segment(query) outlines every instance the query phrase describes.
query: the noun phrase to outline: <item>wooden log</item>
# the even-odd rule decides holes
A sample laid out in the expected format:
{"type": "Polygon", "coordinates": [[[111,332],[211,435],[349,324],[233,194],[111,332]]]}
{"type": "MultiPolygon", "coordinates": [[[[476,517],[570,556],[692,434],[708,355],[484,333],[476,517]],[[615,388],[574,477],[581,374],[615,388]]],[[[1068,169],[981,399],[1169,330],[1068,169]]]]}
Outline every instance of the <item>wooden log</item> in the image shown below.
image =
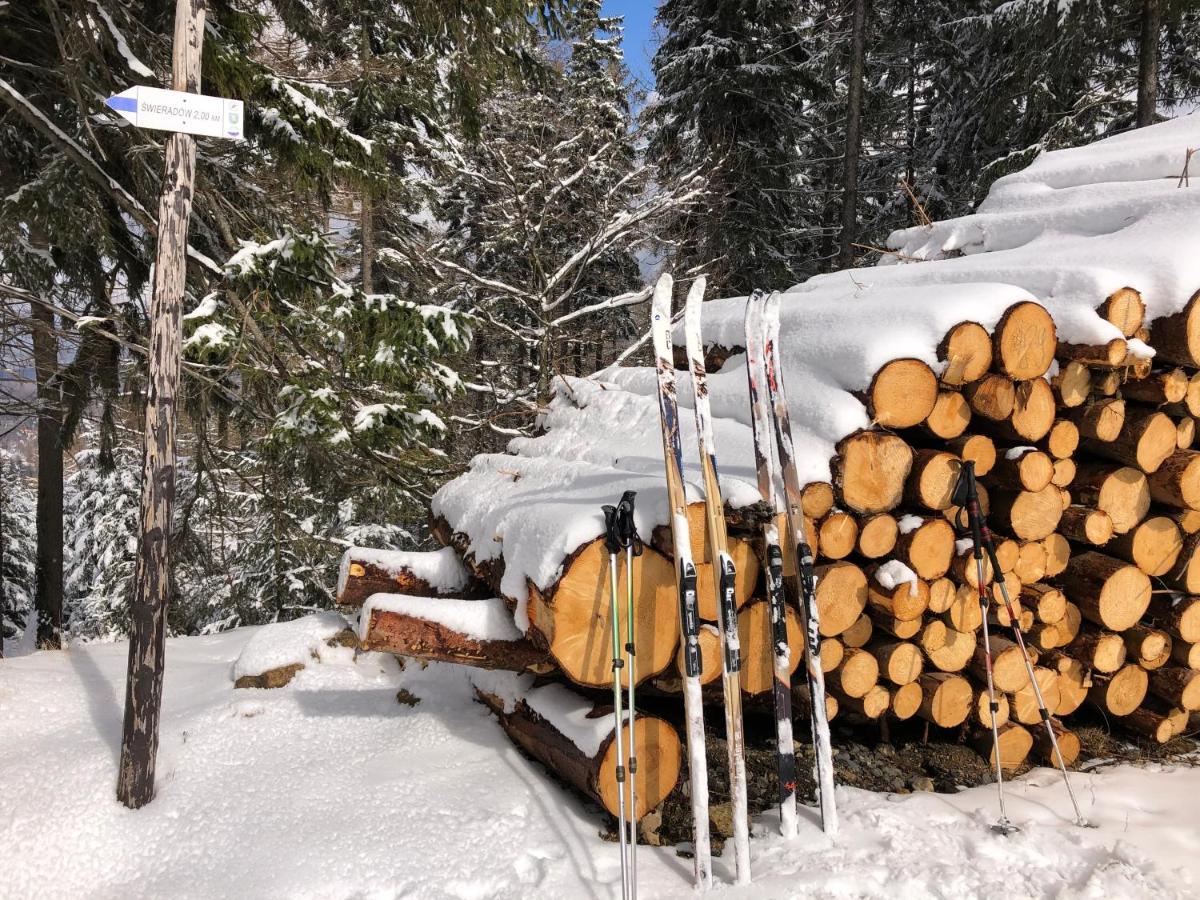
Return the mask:
{"type": "Polygon", "coordinates": [[[1009,308],[1003,315],[993,331],[993,367],[1018,382],[1041,377],[1049,368],[1054,358],[1057,344],[1057,335],[1053,320],[1044,308],[1032,301],[1023,301],[1009,308]]]}
{"type": "Polygon", "coordinates": [[[1064,410],[1063,417],[1075,425],[1081,440],[1108,442],[1115,440],[1120,435],[1126,414],[1124,401],[1120,399],[1105,399],[1087,403],[1080,407],[1064,410]]]}
{"type": "Polygon", "coordinates": [[[1160,516],[1147,518],[1125,534],[1116,537],[1106,545],[1105,552],[1134,564],[1149,576],[1163,576],[1174,569],[1183,549],[1183,537],[1178,527],[1172,519],[1160,516]]]}
{"type": "MultiPolygon", "coordinates": [[[[485,669],[544,673],[555,668],[549,653],[524,637],[514,624],[511,613],[501,598],[474,600],[417,597],[395,594],[375,594],[366,602],[361,613],[360,640],[362,649],[386,652],[399,656],[430,661],[448,662],[485,669]]],[[[641,673],[644,679],[653,673],[641,673]]]]}
{"type": "Polygon", "coordinates": [[[1055,459],[1053,465],[1053,473],[1051,477],[1051,483],[1056,486],[1062,488],[1067,488],[1073,481],[1077,471],[1076,463],[1071,459],[1067,458],[1065,459],[1055,459]]]}
{"type": "MultiPolygon", "coordinates": [[[[952,505],[942,510],[942,514],[951,524],[956,526],[967,521],[966,513],[959,507],[952,505]]],[[[978,486],[979,506],[985,517],[990,513],[990,496],[986,486],[981,482],[978,486]]]]}
{"type": "Polygon", "coordinates": [[[937,349],[938,359],[944,364],[940,379],[942,384],[951,387],[958,387],[977,380],[985,374],[991,366],[993,357],[991,339],[986,330],[978,323],[967,321],[952,327],[943,338],[937,349]]]}
{"type": "Polygon", "coordinates": [[[889,555],[893,550],[899,535],[897,519],[889,513],[877,513],[863,519],[859,525],[857,548],[858,553],[869,559],[876,559],[889,555]]]}
{"type": "Polygon", "coordinates": [[[1186,399],[1189,381],[1187,373],[1181,368],[1171,368],[1154,371],[1147,378],[1127,381],[1122,387],[1123,399],[1155,406],[1178,403],[1186,399]]]}
{"type": "Polygon", "coordinates": [[[1171,643],[1170,635],[1161,630],[1141,625],[1136,625],[1122,634],[1129,655],[1135,660],[1156,660],[1163,655],[1164,651],[1169,654],[1171,643]]]}
{"type": "Polygon", "coordinates": [[[1200,533],[1200,510],[1188,508],[1179,508],[1167,506],[1156,510],[1157,514],[1167,515],[1173,519],[1185,535],[1200,533]]]}
{"type": "MultiPolygon", "coordinates": [[[[1009,722],[998,729],[1000,767],[1005,770],[1015,770],[1025,763],[1033,744],[1033,738],[1029,731],[1017,723],[1009,722]]],[[[988,765],[994,768],[996,764],[997,747],[990,729],[985,731],[981,730],[973,736],[972,743],[976,750],[988,760],[988,765]]]]}
{"type": "Polygon", "coordinates": [[[1093,367],[1103,367],[1112,368],[1121,366],[1128,354],[1128,344],[1124,338],[1115,338],[1106,342],[1098,344],[1077,344],[1066,342],[1060,342],[1055,355],[1062,361],[1078,361],[1093,367]]]}
{"type": "Polygon", "coordinates": [[[838,445],[838,451],[834,461],[835,487],[841,504],[846,508],[863,515],[889,511],[899,504],[913,461],[913,451],[900,437],[884,432],[862,431],[843,439],[838,445]]]}
{"type": "Polygon", "coordinates": [[[1092,551],[1072,557],[1065,572],[1059,576],[1059,581],[1068,597],[1079,606],[1086,619],[1114,631],[1123,631],[1139,621],[1150,605],[1151,585],[1148,576],[1135,566],[1092,551]]]}
{"type": "Polygon", "coordinates": [[[819,524],[819,544],[821,558],[840,561],[854,551],[858,537],[858,523],[852,514],[833,509],[819,524]]]}
{"type": "MultiPolygon", "coordinates": [[[[1075,480],[1072,486],[1073,502],[1086,506],[1101,509],[1110,516],[1115,534],[1123,534],[1135,527],[1146,515],[1150,507],[1151,490],[1143,473],[1133,467],[1118,467],[1108,464],[1087,461],[1079,463],[1075,480]]],[[[1200,467],[1196,473],[1200,477],[1200,467]]]]}
{"type": "Polygon", "coordinates": [[[1013,572],[1019,560],[1020,544],[1016,541],[1009,538],[997,539],[995,541],[995,550],[997,559],[1000,565],[1000,573],[1005,574],[1013,572]]]}
{"type": "Polygon", "coordinates": [[[972,631],[961,631],[945,627],[944,623],[935,621],[928,624],[922,634],[922,650],[932,666],[939,671],[952,673],[962,671],[973,659],[978,643],[977,635],[972,631]],[[934,629],[930,634],[930,643],[935,646],[929,647],[925,646],[924,635],[934,629]],[[936,629],[941,626],[940,634],[936,629]]]}
{"type": "Polygon", "coordinates": [[[1143,407],[1128,407],[1120,433],[1111,442],[1086,438],[1081,441],[1082,448],[1091,454],[1135,467],[1146,473],[1153,473],[1176,451],[1177,434],[1175,426],[1171,419],[1161,412],[1143,407]]]}
{"type": "Polygon", "coordinates": [[[1155,501],[1174,506],[1200,509],[1200,452],[1189,450],[1176,450],[1149,478],[1149,492],[1155,501]]]}
{"type": "Polygon", "coordinates": [[[1079,429],[1072,421],[1065,419],[1057,419],[1048,433],[1039,444],[1047,452],[1055,459],[1064,459],[1071,458],[1075,453],[1078,447],[1080,439],[1079,429]]]}
{"type": "Polygon", "coordinates": [[[947,611],[953,603],[956,595],[957,587],[951,579],[944,577],[930,581],[930,597],[927,612],[934,614],[939,614],[947,611]]]}
{"type": "Polygon", "coordinates": [[[839,694],[847,698],[862,698],[878,683],[879,665],[874,656],[865,649],[853,648],[847,650],[840,667],[828,675],[828,682],[839,694]]]}
{"type": "Polygon", "coordinates": [[[1050,650],[1041,661],[1045,666],[1054,670],[1058,676],[1059,703],[1051,712],[1059,717],[1073,714],[1086,700],[1091,684],[1090,669],[1082,662],[1062,652],[1050,650]]]}
{"type": "Polygon", "coordinates": [[[1101,709],[1115,716],[1124,716],[1131,713],[1140,706],[1148,690],[1149,678],[1145,670],[1138,666],[1130,664],[1111,674],[1094,673],[1092,677],[1093,684],[1089,690],[1088,699],[1101,709]]]}
{"type": "MultiPolygon", "coordinates": [[[[979,568],[974,557],[972,549],[964,539],[958,546],[962,549],[951,563],[950,577],[957,583],[976,590],[980,587],[979,568]]],[[[982,558],[983,578],[985,582],[991,581],[994,574],[992,565],[989,557],[985,554],[982,558]]]]}
{"type": "Polygon", "coordinates": [[[855,622],[840,635],[840,642],[847,648],[859,648],[865,646],[872,636],[873,626],[870,616],[863,612],[855,622]]]}
{"type": "Polygon", "coordinates": [[[343,553],[336,590],[336,603],[345,606],[359,606],[374,593],[390,593],[423,597],[447,597],[479,600],[485,589],[480,583],[475,582],[455,551],[448,547],[429,552],[389,551],[351,546],[343,553]]]}
{"type": "Polygon", "coordinates": [[[1054,472],[1054,462],[1048,454],[1029,446],[1019,446],[1006,451],[997,459],[997,463],[988,476],[993,485],[1009,491],[1040,491],[1049,485],[1054,472]]]}
{"type": "Polygon", "coordinates": [[[1180,550],[1174,565],[1163,577],[1163,582],[1169,587],[1188,594],[1200,593],[1200,534],[1190,534],[1182,539],[1180,550]]]}
{"type": "MultiPolygon", "coordinates": [[[[971,718],[972,725],[977,725],[990,730],[993,716],[991,705],[991,699],[985,686],[976,691],[971,718]]],[[[998,728],[1006,724],[1010,719],[1010,706],[1007,696],[998,692],[995,696],[996,708],[995,717],[998,728]]]]}
{"type": "MultiPolygon", "coordinates": [[[[722,644],[718,628],[710,623],[701,623],[697,631],[699,642],[701,665],[699,680],[702,686],[713,684],[722,676],[723,670],[722,644]]],[[[683,647],[681,643],[675,656],[675,665],[656,677],[653,682],[657,687],[668,690],[672,694],[682,695],[686,670],[686,659],[683,647]]]]}
{"type": "Polygon", "coordinates": [[[1181,667],[1164,667],[1149,674],[1149,691],[1154,695],[1190,713],[1200,710],[1200,671],[1181,667]]]}
{"type": "Polygon", "coordinates": [[[802,488],[802,509],[804,516],[810,519],[820,519],[829,512],[835,501],[834,487],[828,482],[810,482],[802,488]]]}
{"type": "Polygon", "coordinates": [[[962,724],[970,715],[974,698],[974,693],[969,681],[960,676],[943,672],[922,673],[918,681],[922,691],[922,702],[918,713],[928,721],[941,727],[951,728],[962,724]]]}
{"type": "Polygon", "coordinates": [[[1013,411],[1007,419],[980,423],[981,428],[1008,441],[1019,442],[1035,442],[1043,439],[1053,427],[1057,408],[1051,386],[1043,379],[1037,378],[1029,381],[1018,382],[1015,387],[1013,411]]]}
{"type": "Polygon", "coordinates": [[[971,421],[971,411],[968,403],[960,392],[944,390],[939,392],[932,410],[922,424],[922,429],[935,438],[946,440],[960,436],[965,432],[971,421]]]}
{"type": "Polygon", "coordinates": [[[1121,634],[1085,627],[1067,647],[1067,652],[1072,656],[1098,672],[1111,673],[1118,671],[1126,662],[1127,648],[1121,634]]]}
{"type": "Polygon", "coordinates": [[[934,408],[938,393],[937,379],[929,365],[921,360],[903,357],[884,364],[875,374],[867,390],[859,395],[867,407],[868,415],[873,421],[886,428],[904,428],[918,425],[928,417],[934,408]]]}
{"type": "MultiPolygon", "coordinates": [[[[741,662],[740,679],[743,692],[752,696],[770,692],[774,684],[774,640],[771,622],[770,605],[764,600],[751,601],[738,612],[737,621],[738,638],[741,651],[741,662]]],[[[786,635],[790,653],[791,673],[798,667],[804,656],[804,636],[798,612],[789,604],[785,606],[786,635]]]]}
{"type": "Polygon", "coordinates": [[[1071,555],[1071,547],[1069,542],[1063,535],[1056,532],[1046,537],[1042,542],[1046,552],[1047,560],[1045,578],[1053,578],[1065,571],[1071,555]]]}
{"type": "Polygon", "coordinates": [[[1072,503],[1064,512],[1058,526],[1059,533],[1074,541],[1098,546],[1105,546],[1113,536],[1112,520],[1106,512],[1072,503]]]}
{"type": "Polygon", "coordinates": [[[992,470],[997,458],[995,444],[991,437],[981,434],[966,434],[946,442],[946,449],[964,461],[974,461],[977,477],[984,477],[992,470]]]}
{"type": "Polygon", "coordinates": [[[950,606],[943,615],[943,620],[953,629],[962,632],[975,632],[982,626],[982,608],[980,604],[978,591],[968,584],[962,584],[958,588],[950,606]]]}
{"type": "Polygon", "coordinates": [[[897,573],[900,566],[890,563],[868,566],[864,571],[868,581],[868,603],[873,607],[901,621],[919,619],[929,606],[929,584],[915,576],[911,571],[897,573]],[[899,581],[905,575],[911,576],[911,580],[899,581]]]}
{"type": "MultiPolygon", "coordinates": [[[[807,723],[811,722],[811,694],[807,684],[796,684],[792,686],[793,721],[807,723]]],[[[841,709],[841,704],[836,696],[830,692],[826,692],[826,717],[828,721],[834,721],[841,709]]]]}
{"type": "MultiPolygon", "coordinates": [[[[496,715],[503,730],[515,744],[577,790],[599,803],[611,815],[618,816],[620,791],[617,779],[617,749],[611,709],[593,704],[557,683],[523,690],[505,679],[500,688],[490,678],[476,681],[476,696],[496,715]]],[[[660,805],[678,783],[682,757],[680,741],[674,727],[658,717],[637,714],[635,751],[638,764],[636,805],[631,811],[635,822],[660,805]]]]}
{"type": "Polygon", "coordinates": [[[1195,669],[1200,669],[1200,643],[1190,643],[1172,639],[1171,652],[1171,660],[1180,666],[1195,669]]]}
{"type": "Polygon", "coordinates": [[[893,687],[890,691],[890,712],[897,720],[904,721],[911,718],[919,712],[923,699],[923,692],[919,683],[915,681],[910,683],[893,687]]]}
{"type": "Polygon", "coordinates": [[[1022,606],[1031,610],[1035,615],[1038,621],[1048,624],[1053,624],[1059,622],[1067,615],[1067,603],[1066,596],[1059,590],[1051,585],[1039,583],[1029,583],[1022,586],[1020,593],[1022,606]]]}
{"type": "MultiPolygon", "coordinates": [[[[1029,725],[1039,724],[1041,720],[1037,696],[1032,683],[1027,680],[1026,685],[1011,695],[1009,699],[1012,718],[1022,724],[1029,725]]],[[[1047,711],[1052,711],[1058,707],[1060,701],[1057,671],[1040,666],[1035,666],[1034,675],[1046,706],[1047,711]]]]}
{"type": "Polygon", "coordinates": [[[1150,325],[1149,344],[1155,348],[1157,360],[1193,368],[1200,366],[1200,292],[1196,292],[1178,313],[1157,318],[1150,325]]]}
{"type": "Polygon", "coordinates": [[[867,649],[874,655],[879,665],[879,670],[882,677],[895,685],[905,685],[917,680],[923,670],[923,660],[920,649],[916,644],[904,641],[891,641],[881,640],[868,645],[867,649]]]}
{"type": "Polygon", "coordinates": [[[941,578],[949,570],[955,548],[955,533],[951,524],[941,517],[921,519],[915,516],[904,516],[899,523],[899,535],[895,549],[895,556],[909,566],[921,579],[929,581],[941,578]]]}
{"type": "Polygon", "coordinates": [[[1166,744],[1187,727],[1187,711],[1174,709],[1164,712],[1141,706],[1120,720],[1122,726],[1148,738],[1159,744],[1166,744]]]}
{"type": "MultiPolygon", "coordinates": [[[[590,687],[612,686],[611,646],[595,637],[611,632],[611,607],[608,582],[608,554],[602,537],[585,545],[564,560],[558,579],[543,589],[530,582],[527,610],[529,625],[526,634],[537,646],[547,649],[561,670],[574,682],[590,687]]],[[[673,563],[649,546],[643,554],[634,558],[633,571],[635,622],[634,630],[639,675],[650,676],[663,671],[674,660],[678,638],[678,606],[673,563]]]]}
{"type": "Polygon", "coordinates": [[[1195,442],[1196,434],[1196,419],[1190,416],[1179,417],[1175,420],[1176,428],[1176,448],[1183,450],[1190,449],[1195,442]]]}
{"type": "Polygon", "coordinates": [[[1054,732],[1057,745],[1057,754],[1055,750],[1055,744],[1051,740],[1044,725],[1030,729],[1037,758],[1048,766],[1058,766],[1060,753],[1063,766],[1072,767],[1077,761],[1081,752],[1081,741],[1076,733],[1066,728],[1059,719],[1051,718],[1050,725],[1054,732]]]}
{"type": "Polygon", "coordinates": [[[1085,363],[1073,360],[1061,365],[1057,374],[1052,377],[1051,384],[1059,404],[1067,409],[1083,405],[1091,395],[1092,381],[1092,371],[1085,363]]]}
{"type": "Polygon", "coordinates": [[[915,637],[921,632],[923,619],[919,617],[908,619],[899,619],[882,609],[873,605],[868,605],[867,612],[872,621],[873,628],[876,633],[885,633],[901,640],[907,640],[915,637]]]}
{"type": "Polygon", "coordinates": [[[1024,540],[1041,540],[1055,531],[1063,512],[1062,500],[1058,488],[1049,486],[1039,491],[992,491],[990,497],[992,506],[989,515],[991,522],[997,530],[1024,540]]]}
{"type": "Polygon", "coordinates": [[[891,696],[887,688],[880,685],[872,685],[861,697],[854,697],[843,695],[838,695],[839,707],[845,711],[872,720],[880,719],[888,710],[891,703],[891,696]]]}
{"type": "MultiPolygon", "coordinates": [[[[687,512],[691,549],[697,572],[697,602],[700,618],[706,621],[717,621],[717,594],[718,568],[714,563],[708,536],[708,523],[704,502],[688,503],[687,512]]],[[[761,567],[751,540],[730,535],[726,546],[735,566],[734,594],[738,609],[750,599],[759,580],[761,567]]],[[[659,526],[652,532],[651,545],[669,560],[673,558],[673,541],[669,526],[659,526]]],[[[807,532],[811,540],[818,532],[808,523],[807,532]]],[[[603,562],[607,568],[607,553],[605,549],[603,562]]],[[[819,536],[815,542],[819,547],[819,536]]]]}
{"type": "Polygon", "coordinates": [[[908,503],[930,510],[943,510],[950,506],[951,497],[961,466],[961,461],[951,454],[943,451],[931,450],[921,450],[916,453],[911,473],[905,487],[904,496],[908,503]]]}
{"type": "Polygon", "coordinates": [[[861,568],[849,562],[837,562],[827,565],[816,566],[814,571],[817,577],[816,599],[820,621],[819,626],[820,634],[825,637],[836,637],[854,624],[862,614],[868,602],[867,577],[861,568]]]}
{"type": "Polygon", "coordinates": [[[1068,601],[1063,619],[1055,623],[1060,635],[1059,646],[1066,646],[1076,639],[1082,629],[1083,618],[1081,611],[1077,605],[1068,601]]]}
{"type": "MultiPolygon", "coordinates": [[[[1017,644],[997,635],[992,635],[991,644],[993,660],[993,679],[997,690],[1006,693],[1015,693],[1028,685],[1028,673],[1023,653],[1017,644]]],[[[974,653],[970,666],[970,671],[981,680],[986,681],[986,659],[983,644],[979,642],[974,653]]]]}
{"type": "Polygon", "coordinates": [[[824,638],[820,640],[822,670],[826,674],[840,666],[845,654],[845,646],[838,638],[824,638]]]}
{"type": "Polygon", "coordinates": [[[1145,306],[1138,291],[1130,287],[1124,287],[1111,294],[1096,310],[1104,319],[1117,327],[1126,338],[1134,337],[1143,326],[1145,310],[1145,306]]]}
{"type": "Polygon", "coordinates": [[[974,415],[993,422],[1005,421],[1012,415],[1016,400],[1016,391],[1014,381],[999,374],[990,373],[976,381],[963,386],[963,393],[974,415]]]}

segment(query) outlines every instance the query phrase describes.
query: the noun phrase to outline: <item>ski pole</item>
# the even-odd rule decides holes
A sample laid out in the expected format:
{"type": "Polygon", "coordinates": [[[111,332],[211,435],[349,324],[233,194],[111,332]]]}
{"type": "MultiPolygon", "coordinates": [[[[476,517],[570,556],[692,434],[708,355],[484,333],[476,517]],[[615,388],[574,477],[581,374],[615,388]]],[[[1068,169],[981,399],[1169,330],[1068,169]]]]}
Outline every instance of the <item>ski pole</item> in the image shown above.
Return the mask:
{"type": "MultiPolygon", "coordinates": [[[[967,513],[978,522],[972,530],[981,536],[983,547],[993,568],[992,580],[987,587],[994,598],[995,586],[999,587],[1005,610],[1010,620],[1010,626],[1024,662],[1027,675],[1031,683],[1038,706],[1041,720],[1053,749],[1056,762],[1061,774],[1075,813],[1075,824],[1079,827],[1096,827],[1083,816],[1072,787],[1056,734],[1031,660],[1005,583],[996,577],[1000,567],[994,541],[978,503],[973,463],[966,463],[964,471],[975,497],[972,513],[970,508],[967,513]]],[[[984,615],[984,628],[988,624],[984,615]]]]}
{"type": "Polygon", "coordinates": [[[984,589],[983,542],[979,519],[972,510],[978,510],[978,494],[974,474],[974,461],[968,460],[963,463],[963,467],[953,493],[952,502],[968,515],[968,523],[965,529],[960,520],[957,524],[960,532],[969,531],[972,537],[972,550],[977,572],[978,592],[982,621],[986,677],[989,707],[1000,815],[998,822],[991,827],[994,832],[1008,835],[1018,830],[1006,816],[1003,775],[997,720],[999,708],[993,678],[993,665],[988,618],[988,595],[984,589]]]}
{"type": "Polygon", "coordinates": [[[615,742],[617,753],[616,777],[618,792],[618,830],[622,887],[622,898],[630,900],[628,853],[626,838],[625,778],[621,674],[624,663],[621,654],[618,589],[618,554],[621,548],[617,508],[610,505],[602,506],[605,519],[606,531],[605,540],[609,558],[611,597],[611,620],[613,692],[613,700],[615,720],[615,742]]]}
{"type": "Polygon", "coordinates": [[[627,641],[625,645],[628,667],[629,748],[628,755],[630,840],[629,845],[630,869],[630,900],[637,900],[637,820],[636,787],[637,764],[636,751],[636,716],[635,695],[636,673],[635,626],[633,580],[633,558],[643,554],[643,544],[637,532],[634,516],[634,499],[637,492],[625,491],[618,505],[618,527],[626,558],[627,620],[626,625],[627,641]]]}

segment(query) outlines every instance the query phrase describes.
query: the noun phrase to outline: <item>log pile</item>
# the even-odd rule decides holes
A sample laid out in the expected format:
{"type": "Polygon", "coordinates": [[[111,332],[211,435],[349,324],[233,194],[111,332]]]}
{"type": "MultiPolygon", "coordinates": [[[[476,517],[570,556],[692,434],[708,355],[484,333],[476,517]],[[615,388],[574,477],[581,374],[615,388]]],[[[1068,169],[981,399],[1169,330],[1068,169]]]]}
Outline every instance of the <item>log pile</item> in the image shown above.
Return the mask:
{"type": "MultiPolygon", "coordinates": [[[[992,757],[977,575],[969,547],[957,537],[952,493],[963,459],[974,460],[984,509],[997,540],[1001,579],[1016,604],[1015,623],[995,604],[990,611],[1003,766],[1050,760],[1032,686],[1011,626],[1021,630],[1068,763],[1080,753],[1069,718],[1083,707],[1099,708],[1114,727],[1162,743],[1181,733],[1200,706],[1200,449],[1191,449],[1200,408],[1200,294],[1180,313],[1144,325],[1141,297],[1128,288],[1098,300],[1098,310],[1128,338],[1094,346],[1059,342],[1049,313],[1029,300],[1013,304],[992,328],[968,320],[948,330],[938,347],[940,371],[915,358],[888,361],[859,395],[873,424],[838,443],[830,481],[808,484],[802,504],[816,552],[822,650],[832,713],[850,720],[923,719],[935,728],[954,729],[992,757]],[[1134,352],[1136,337],[1159,351],[1153,360],[1134,352]]],[[[455,634],[433,610],[450,600],[397,557],[390,566],[365,566],[348,550],[338,600],[355,606],[380,589],[423,597],[433,623],[368,603],[360,633],[366,646],[412,657],[541,675],[586,690],[612,684],[606,550],[598,537],[569,552],[553,579],[520,595],[504,582],[505,554],[476,560],[463,522],[435,520],[434,534],[461,562],[465,575],[453,596],[493,597],[527,626],[499,641],[455,634]]],[[[679,693],[677,608],[668,534],[660,528],[634,563],[635,623],[639,678],[655,696],[679,693]]],[[[771,661],[761,573],[760,510],[742,507],[729,509],[744,674],[741,685],[756,703],[769,696],[771,661]]],[[[516,742],[612,810],[602,759],[563,752],[560,736],[527,705],[505,706],[482,687],[479,693],[516,742]]],[[[715,622],[703,506],[689,508],[703,619],[715,622]]],[[[667,785],[680,757],[661,725],[644,729],[656,743],[656,784],[667,785]]],[[[707,700],[720,703],[716,630],[702,632],[707,700]]],[[[788,623],[793,665],[799,668],[803,643],[798,620],[788,623]]],[[[710,364],[737,357],[739,347],[713,347],[710,364]]]]}

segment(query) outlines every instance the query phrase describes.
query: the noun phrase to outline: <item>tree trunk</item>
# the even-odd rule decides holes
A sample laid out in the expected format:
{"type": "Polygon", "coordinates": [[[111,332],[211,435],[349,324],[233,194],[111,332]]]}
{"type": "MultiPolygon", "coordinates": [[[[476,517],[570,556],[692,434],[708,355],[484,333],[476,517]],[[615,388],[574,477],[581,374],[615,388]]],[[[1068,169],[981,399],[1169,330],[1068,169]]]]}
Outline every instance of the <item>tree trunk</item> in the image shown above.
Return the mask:
{"type": "Polygon", "coordinates": [[[1155,123],[1158,94],[1159,38],[1161,27],[1161,9],[1160,0],[1142,0],[1141,31],[1139,50],[1139,69],[1137,103],[1137,127],[1144,127],[1155,123]]]}
{"type": "Polygon", "coordinates": [[[50,309],[33,302],[30,311],[34,320],[33,345],[38,401],[37,438],[36,557],[35,603],[37,626],[37,646],[42,649],[62,649],[63,588],[63,463],[61,393],[59,385],[50,383],[57,371],[58,353],[54,316],[50,309]]]}
{"type": "MultiPolygon", "coordinates": [[[[374,293],[375,287],[373,267],[375,248],[374,238],[373,199],[369,181],[360,188],[361,286],[365,293],[374,293]]],[[[368,17],[364,16],[361,23],[360,55],[361,77],[367,80],[370,76],[371,47],[369,37],[368,17]]]]}
{"type": "Polygon", "coordinates": [[[848,86],[845,154],[843,168],[843,186],[841,216],[841,226],[838,255],[835,264],[837,268],[848,268],[853,262],[853,246],[856,236],[858,190],[858,163],[861,150],[861,129],[865,57],[867,0],[854,0],[852,19],[852,33],[848,73],[848,86]]]}
{"type": "MultiPolygon", "coordinates": [[[[155,767],[162,688],[167,604],[170,590],[169,538],[175,489],[176,410],[181,364],[182,303],[185,288],[187,239],[195,178],[196,145],[193,136],[175,133],[168,138],[158,220],[159,228],[150,329],[141,508],[141,538],[136,564],[134,595],[131,604],[131,622],[123,733],[117,795],[126,806],[137,809],[153,799],[155,767]]],[[[173,52],[172,89],[199,93],[205,10],[204,0],[177,0],[173,52]]]]}

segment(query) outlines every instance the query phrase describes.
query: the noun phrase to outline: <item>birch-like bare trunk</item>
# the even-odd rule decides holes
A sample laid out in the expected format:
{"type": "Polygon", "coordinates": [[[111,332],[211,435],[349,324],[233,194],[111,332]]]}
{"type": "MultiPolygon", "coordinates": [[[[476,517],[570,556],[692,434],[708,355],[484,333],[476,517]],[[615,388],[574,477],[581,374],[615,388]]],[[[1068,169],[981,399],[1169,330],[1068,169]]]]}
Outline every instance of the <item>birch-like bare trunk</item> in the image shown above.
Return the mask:
{"type": "MultiPolygon", "coordinates": [[[[117,796],[127,807],[140,808],[153,798],[163,675],[166,617],[171,575],[169,541],[176,476],[176,423],[181,364],[182,305],[185,287],[188,233],[195,179],[196,146],[193,136],[175,133],[167,141],[163,182],[158,216],[159,230],[152,303],[141,506],[141,536],[135,574],[123,732],[117,796]]],[[[206,0],[177,0],[174,39],[172,89],[196,93],[200,91],[201,57],[206,0]]]]}

